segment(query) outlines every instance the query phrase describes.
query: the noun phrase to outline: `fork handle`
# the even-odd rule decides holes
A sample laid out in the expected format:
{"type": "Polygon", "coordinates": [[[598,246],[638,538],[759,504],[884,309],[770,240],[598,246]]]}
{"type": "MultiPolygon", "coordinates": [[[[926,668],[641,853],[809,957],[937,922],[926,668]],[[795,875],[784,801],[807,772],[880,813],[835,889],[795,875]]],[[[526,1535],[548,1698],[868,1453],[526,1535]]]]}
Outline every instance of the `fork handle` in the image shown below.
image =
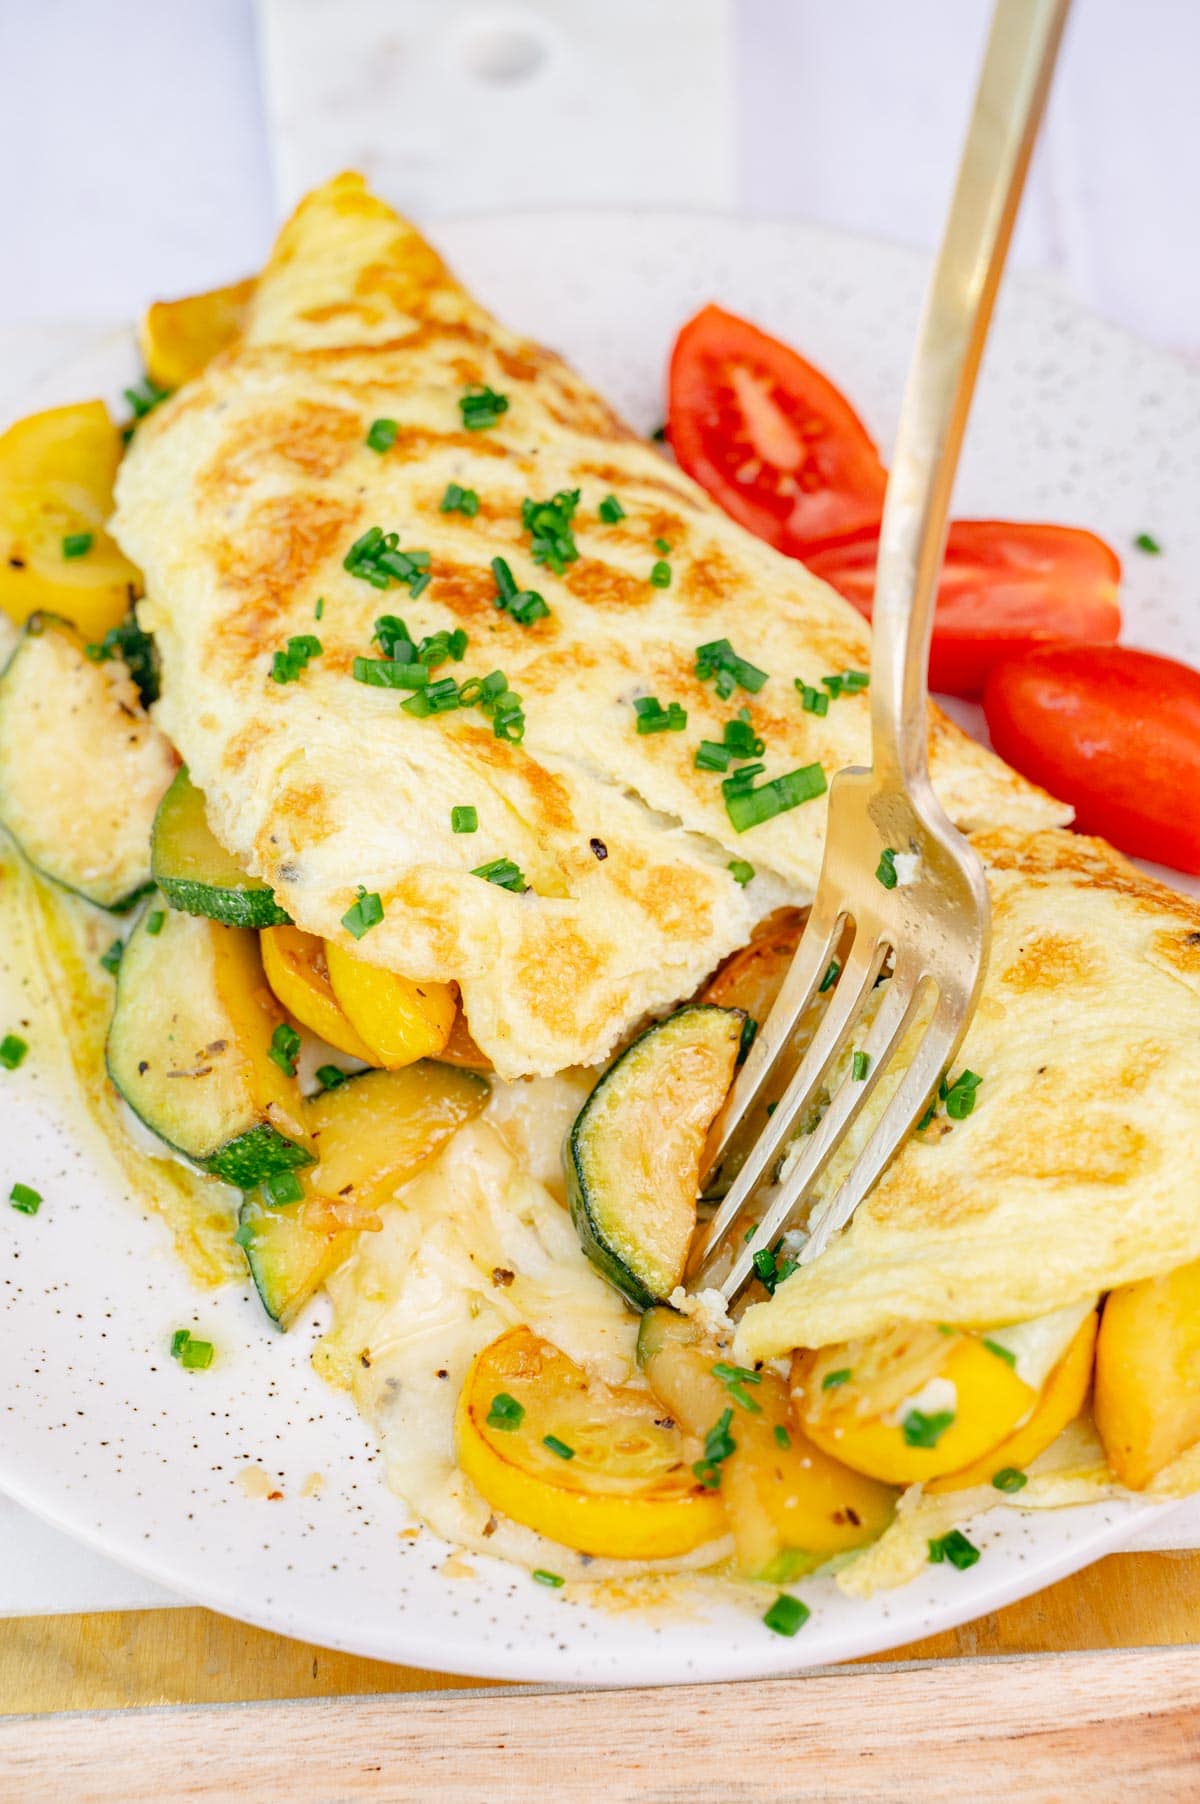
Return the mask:
{"type": "Polygon", "coordinates": [[[926,300],[905,391],[883,515],[876,573],[871,670],[873,758],[877,771],[893,771],[908,788],[927,785],[927,669],[935,599],[945,545],[949,503],[975,379],[1069,0],[997,0],[954,196],[926,300]]]}

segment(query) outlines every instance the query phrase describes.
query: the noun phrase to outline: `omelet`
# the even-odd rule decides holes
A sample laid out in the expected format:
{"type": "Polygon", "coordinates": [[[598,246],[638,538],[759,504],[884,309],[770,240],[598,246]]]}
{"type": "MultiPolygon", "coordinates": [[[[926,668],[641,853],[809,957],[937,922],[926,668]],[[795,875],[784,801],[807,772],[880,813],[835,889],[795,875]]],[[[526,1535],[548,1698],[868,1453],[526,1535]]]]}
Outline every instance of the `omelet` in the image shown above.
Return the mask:
{"type": "MultiPolygon", "coordinates": [[[[824,715],[805,711],[796,685],[867,668],[868,644],[860,618],[830,588],[746,533],[612,411],[561,359],[502,328],[464,291],[420,234],[348,174],[309,195],[285,227],[256,286],[241,337],[140,426],[119,476],[113,534],[146,576],[142,624],[155,635],[163,668],[158,720],[206,797],[211,828],[303,928],[413,979],[457,982],[473,1038],[504,1078],[597,1063],[641,1018],[685,995],[776,906],[810,900],[819,870],[829,776],[869,757],[869,703],[861,689],[837,695],[824,715]],[[379,617],[398,616],[413,640],[462,631],[467,645],[433,674],[472,695],[493,671],[519,703],[520,729],[474,704],[418,716],[398,691],[355,680],[356,660],[377,658],[379,617]],[[761,784],[798,771],[805,802],[738,832],[717,771],[695,765],[701,741],[721,746],[729,729],[761,745],[761,784]],[[383,588],[346,566],[347,553],[374,527],[420,559],[383,588]],[[358,942],[342,924],[360,889],[380,896],[384,918],[358,942]],[[292,681],[271,675],[294,638],[310,647],[292,681]],[[535,505],[558,499],[566,535],[538,530],[535,505]],[[453,812],[474,809],[476,831],[454,832],[453,812]]],[[[962,827],[1040,830],[1070,813],[930,710],[930,766],[943,804],[962,827]]]]}
{"type": "Polygon", "coordinates": [[[871,1335],[901,1321],[985,1328],[1041,1317],[1120,1286],[1170,1272],[1200,1256],[1200,905],[1140,873],[1103,841],[1054,831],[1030,836],[997,829],[974,837],[987,869],[992,905],[992,945],[983,994],[954,1066],[979,1076],[974,1110],[958,1121],[940,1107],[926,1129],[909,1140],[839,1237],[740,1320],[736,1356],[749,1361],[871,1335]]]}

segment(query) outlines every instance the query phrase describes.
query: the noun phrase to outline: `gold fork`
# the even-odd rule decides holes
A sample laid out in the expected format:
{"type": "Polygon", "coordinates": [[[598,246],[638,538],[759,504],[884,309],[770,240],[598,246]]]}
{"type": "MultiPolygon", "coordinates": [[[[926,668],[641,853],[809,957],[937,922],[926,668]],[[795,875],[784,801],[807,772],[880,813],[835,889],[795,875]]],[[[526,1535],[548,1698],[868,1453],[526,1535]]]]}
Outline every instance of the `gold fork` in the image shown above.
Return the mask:
{"type": "Polygon", "coordinates": [[[842,770],[831,783],[823,864],[812,910],[800,947],[708,1139],[706,1184],[737,1156],[759,1126],[719,1210],[696,1240],[686,1280],[689,1290],[718,1287],[729,1302],[755,1272],[755,1255],[773,1248],[807,1201],[883,1077],[905,1037],[919,1042],[867,1139],[834,1194],[815,1211],[798,1260],[813,1260],[854,1212],[926,1109],[954,1056],[979,998],[989,943],[989,900],[981,861],[945,814],[931,788],[927,763],[927,667],[935,596],[944,549],[949,501],[974,383],[1069,0],[998,0],[948,220],[929,288],[907,383],[883,516],[876,576],[871,672],[872,767],[842,770]],[[869,1028],[846,1068],[845,1054],[885,966],[891,971],[869,1028]],[[830,1000],[797,1064],[796,1032],[824,990],[830,1000]],[[845,1071],[824,1106],[827,1082],[836,1067],[845,1071]],[[815,1127],[800,1139],[796,1131],[819,1114],[815,1127]]]}

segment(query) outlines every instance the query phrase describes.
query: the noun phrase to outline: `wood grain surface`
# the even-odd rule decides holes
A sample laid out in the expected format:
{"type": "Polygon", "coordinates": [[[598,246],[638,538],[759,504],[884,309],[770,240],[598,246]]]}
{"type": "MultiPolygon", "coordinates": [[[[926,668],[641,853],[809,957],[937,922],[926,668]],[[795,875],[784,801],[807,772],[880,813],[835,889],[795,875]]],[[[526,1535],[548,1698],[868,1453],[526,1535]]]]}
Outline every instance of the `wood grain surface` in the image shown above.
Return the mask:
{"type": "MultiPolygon", "coordinates": [[[[154,1705],[378,1694],[476,1686],[479,1682],[356,1657],[276,1636],[200,1609],[182,1608],[0,1620],[0,1715],[154,1705]]],[[[905,1658],[927,1659],[1200,1643],[1200,1553],[1115,1555],[1009,1608],[900,1650],[905,1658]]]]}
{"type": "Polygon", "coordinates": [[[0,1721],[0,1797],[26,1804],[187,1804],[194,1800],[253,1800],[255,1804],[419,1804],[501,1804],[545,1797],[562,1804],[650,1804],[687,1798],[689,1804],[896,1804],[908,1798],[939,1804],[994,1797],[1015,1804],[1086,1798],[1089,1804],[1180,1804],[1200,1791],[1200,1650],[1179,1648],[841,1668],[797,1679],[613,1692],[512,1689],[63,1716],[0,1721]]]}

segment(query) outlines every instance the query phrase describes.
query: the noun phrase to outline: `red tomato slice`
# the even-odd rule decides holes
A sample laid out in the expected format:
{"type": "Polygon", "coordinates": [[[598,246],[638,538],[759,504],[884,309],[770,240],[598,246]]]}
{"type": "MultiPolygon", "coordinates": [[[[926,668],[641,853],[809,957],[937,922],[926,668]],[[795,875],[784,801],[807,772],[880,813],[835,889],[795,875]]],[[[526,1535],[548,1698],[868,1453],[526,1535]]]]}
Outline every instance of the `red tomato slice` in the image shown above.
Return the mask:
{"type": "MultiPolygon", "coordinates": [[[[1022,652],[1049,641],[1114,642],[1122,620],[1117,598],[1121,567],[1116,553],[1103,541],[1087,531],[1062,526],[991,521],[958,521],[950,525],[946,557],[939,587],[930,662],[930,687],[944,693],[974,697],[982,691],[989,669],[1001,657],[1022,652]]],[[[869,620],[873,599],[877,537],[873,530],[846,542],[809,553],[807,567],[830,583],[869,620]]]]}
{"type": "Polygon", "coordinates": [[[812,547],[879,522],[887,476],[862,422],[834,385],[793,350],[737,316],[709,304],[682,328],[672,353],[669,381],[669,439],[680,465],[737,521],[778,549],[798,557],[812,547]]]}
{"type": "Polygon", "coordinates": [[[989,674],[982,704],[996,751],[1019,771],[1075,807],[1078,828],[1104,836],[1127,853],[1200,875],[1200,672],[1162,656],[1118,646],[1049,646],[997,663],[989,674]]]}

